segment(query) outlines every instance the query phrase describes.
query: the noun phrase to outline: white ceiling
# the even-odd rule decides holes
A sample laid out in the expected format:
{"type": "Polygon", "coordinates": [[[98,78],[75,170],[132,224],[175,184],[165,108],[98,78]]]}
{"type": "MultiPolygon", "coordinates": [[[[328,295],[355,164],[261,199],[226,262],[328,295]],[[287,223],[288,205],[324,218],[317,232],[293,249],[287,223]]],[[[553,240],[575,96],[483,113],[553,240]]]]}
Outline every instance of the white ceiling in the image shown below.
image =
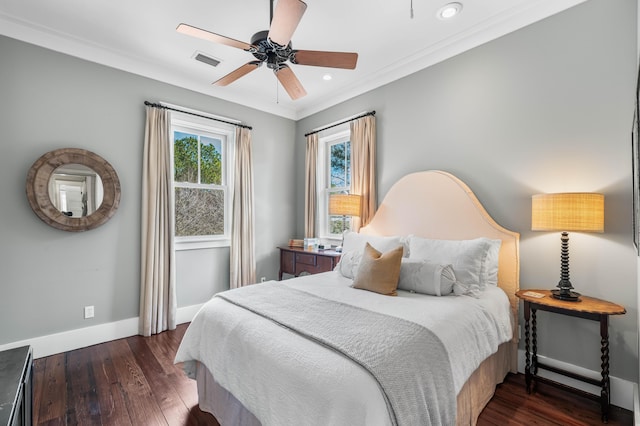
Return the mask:
{"type": "Polygon", "coordinates": [[[448,0],[413,0],[414,18],[410,17],[411,0],[307,0],[307,10],[292,39],[293,49],[357,52],[360,56],[355,71],[296,65],[290,65],[308,93],[306,97],[291,101],[270,70],[264,66],[226,87],[211,86],[212,82],[253,59],[248,52],[179,34],[174,30],[179,23],[185,23],[249,43],[254,32],[268,29],[270,0],[46,0],[0,0],[0,34],[109,66],[293,119],[299,119],[441,61],[483,43],[571,7],[586,0],[456,0],[463,4],[462,13],[447,22],[436,18],[436,13],[448,0]],[[197,51],[222,61],[215,69],[194,60],[197,51]],[[321,79],[325,73],[333,74],[331,82],[321,79]]]}

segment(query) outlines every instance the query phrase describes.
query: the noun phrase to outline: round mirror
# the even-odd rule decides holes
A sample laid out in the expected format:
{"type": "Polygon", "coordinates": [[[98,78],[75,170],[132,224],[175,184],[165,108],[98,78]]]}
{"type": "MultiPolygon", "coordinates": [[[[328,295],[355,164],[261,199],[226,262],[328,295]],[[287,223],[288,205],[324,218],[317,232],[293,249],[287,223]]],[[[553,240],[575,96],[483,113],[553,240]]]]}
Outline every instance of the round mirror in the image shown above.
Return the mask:
{"type": "Polygon", "coordinates": [[[102,181],[99,175],[92,169],[86,166],[79,164],[64,165],[55,169],[49,180],[48,193],[52,204],[62,213],[73,218],[88,216],[95,212],[101,204],[103,199],[103,190],[102,181]]]}
{"type": "Polygon", "coordinates": [[[63,148],[46,153],[35,162],[30,169],[27,176],[26,192],[31,207],[38,217],[46,223],[56,228],[68,231],[78,232],[93,229],[105,223],[116,213],[120,199],[120,185],[118,177],[112,166],[100,156],[87,150],[71,148],[63,148]]]}

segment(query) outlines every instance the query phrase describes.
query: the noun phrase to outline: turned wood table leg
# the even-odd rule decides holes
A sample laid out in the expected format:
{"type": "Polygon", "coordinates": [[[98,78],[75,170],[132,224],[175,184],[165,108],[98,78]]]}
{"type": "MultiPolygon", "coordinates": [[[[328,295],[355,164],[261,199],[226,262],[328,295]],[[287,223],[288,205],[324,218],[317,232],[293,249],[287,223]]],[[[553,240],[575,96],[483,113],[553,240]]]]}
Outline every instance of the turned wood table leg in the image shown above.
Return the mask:
{"type": "Polygon", "coordinates": [[[531,393],[531,375],[530,352],[530,304],[528,301],[524,301],[524,307],[525,329],[525,377],[526,387],[527,393],[531,393]]]}
{"type": "MultiPolygon", "coordinates": [[[[531,365],[530,369],[532,378],[536,376],[538,372],[537,347],[537,310],[534,306],[531,311],[531,336],[532,346],[531,365]]],[[[536,383],[538,382],[533,382],[532,392],[536,392],[536,383]]]]}
{"type": "Polygon", "coordinates": [[[608,315],[601,315],[600,320],[601,350],[601,366],[602,372],[601,395],[601,405],[602,421],[607,424],[610,404],[610,389],[609,366],[609,351],[608,328],[608,315]]]}

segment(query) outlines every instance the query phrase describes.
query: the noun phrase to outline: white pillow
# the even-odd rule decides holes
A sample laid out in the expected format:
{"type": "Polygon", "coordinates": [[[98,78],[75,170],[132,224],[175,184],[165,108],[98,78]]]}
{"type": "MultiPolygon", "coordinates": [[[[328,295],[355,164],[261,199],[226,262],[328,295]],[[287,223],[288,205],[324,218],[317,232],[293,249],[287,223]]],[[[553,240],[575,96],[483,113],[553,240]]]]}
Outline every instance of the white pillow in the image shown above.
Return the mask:
{"type": "Polygon", "coordinates": [[[339,262],[335,267],[334,270],[338,271],[342,275],[347,278],[354,279],[357,273],[361,259],[362,259],[363,251],[351,251],[349,252],[343,252],[339,262]]]}
{"type": "Polygon", "coordinates": [[[343,234],[342,253],[346,253],[354,251],[358,251],[363,252],[367,242],[374,248],[380,252],[385,253],[402,245],[403,247],[403,256],[408,255],[408,244],[406,238],[398,236],[383,236],[367,235],[349,231],[345,231],[343,234]]]}
{"type": "Polygon", "coordinates": [[[409,242],[411,259],[424,259],[433,263],[452,264],[458,282],[467,285],[477,285],[481,291],[489,284],[497,285],[498,253],[502,240],[494,240],[487,238],[479,238],[471,240],[445,240],[429,239],[412,236],[409,242]]]}
{"type": "Polygon", "coordinates": [[[398,289],[422,294],[426,294],[436,296],[446,296],[451,294],[460,295],[470,295],[476,297],[480,294],[478,285],[469,285],[461,283],[457,281],[453,267],[449,264],[438,264],[422,259],[417,259],[403,258],[402,260],[398,285],[398,289]]]}
{"type": "Polygon", "coordinates": [[[343,234],[342,255],[340,260],[334,269],[342,274],[346,278],[354,279],[356,275],[367,242],[376,250],[384,253],[403,245],[403,256],[407,256],[408,252],[408,240],[406,237],[394,236],[380,236],[360,234],[352,231],[345,231],[343,234]]]}
{"type": "Polygon", "coordinates": [[[490,248],[489,248],[485,262],[487,273],[486,281],[487,285],[491,285],[498,286],[498,276],[499,254],[501,246],[502,240],[496,239],[489,239],[490,248]]]}

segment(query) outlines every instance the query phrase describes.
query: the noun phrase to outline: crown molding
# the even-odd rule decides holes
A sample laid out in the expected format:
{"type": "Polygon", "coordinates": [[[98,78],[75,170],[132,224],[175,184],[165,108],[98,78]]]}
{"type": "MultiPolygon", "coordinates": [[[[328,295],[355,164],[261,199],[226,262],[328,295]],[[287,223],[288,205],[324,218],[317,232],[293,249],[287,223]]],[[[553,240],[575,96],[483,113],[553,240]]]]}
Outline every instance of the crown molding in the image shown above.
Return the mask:
{"type": "Polygon", "coordinates": [[[54,31],[0,12],[0,33],[6,36],[75,57],[176,86],[227,101],[293,120],[299,120],[367,92],[431,66],[485,43],[579,4],[587,0],[539,0],[527,3],[479,23],[473,27],[443,41],[433,44],[394,64],[377,70],[367,78],[354,84],[338,87],[329,94],[304,102],[300,102],[297,109],[259,100],[247,95],[228,92],[214,92],[210,84],[199,84],[180,74],[178,70],[171,70],[160,64],[148,62],[102,45],[76,38],[68,34],[54,31]]]}

